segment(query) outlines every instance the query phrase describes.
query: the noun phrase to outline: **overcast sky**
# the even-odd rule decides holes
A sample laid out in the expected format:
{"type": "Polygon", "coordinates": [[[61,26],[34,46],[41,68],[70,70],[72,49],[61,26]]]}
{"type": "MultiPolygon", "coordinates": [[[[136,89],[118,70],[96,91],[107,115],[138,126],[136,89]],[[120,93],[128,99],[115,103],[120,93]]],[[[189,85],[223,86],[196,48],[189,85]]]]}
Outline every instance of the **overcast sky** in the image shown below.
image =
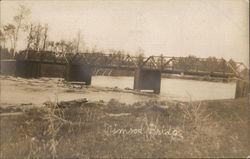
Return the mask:
{"type": "MultiPolygon", "coordinates": [[[[34,22],[47,23],[49,26],[49,40],[58,40],[62,39],[69,40],[73,39],[79,29],[81,29],[84,36],[84,39],[87,47],[91,48],[95,46],[100,49],[104,49],[113,48],[126,50],[131,54],[135,54],[138,48],[142,48],[147,56],[152,55],[158,55],[162,54],[172,56],[184,56],[193,55],[201,57],[215,56],[219,58],[233,59],[243,62],[248,65],[249,57],[249,10],[248,6],[249,2],[246,0],[189,0],[135,1],[130,0],[110,1],[47,1],[30,1],[1,1],[1,25],[11,23],[16,12],[18,4],[24,4],[31,9],[32,14],[29,20],[34,22]]],[[[19,44],[19,48],[25,45],[19,44]]]]}

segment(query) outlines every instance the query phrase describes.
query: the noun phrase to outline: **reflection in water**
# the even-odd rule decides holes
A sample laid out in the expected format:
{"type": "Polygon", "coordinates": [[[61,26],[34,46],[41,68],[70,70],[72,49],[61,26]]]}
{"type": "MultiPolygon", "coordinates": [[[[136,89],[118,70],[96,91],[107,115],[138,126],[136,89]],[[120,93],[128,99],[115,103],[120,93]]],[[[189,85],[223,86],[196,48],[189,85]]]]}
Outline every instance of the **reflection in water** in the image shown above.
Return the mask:
{"type": "MultiPolygon", "coordinates": [[[[202,81],[192,80],[174,79],[162,78],[161,81],[161,88],[160,99],[173,99],[186,101],[190,100],[190,96],[193,100],[200,100],[221,99],[225,99],[234,98],[235,91],[235,87],[236,87],[235,83],[224,83],[214,82],[202,81]]],[[[100,76],[93,76],[92,83],[93,86],[110,87],[116,87],[124,89],[125,88],[133,88],[133,77],[120,77],[100,76]]]]}

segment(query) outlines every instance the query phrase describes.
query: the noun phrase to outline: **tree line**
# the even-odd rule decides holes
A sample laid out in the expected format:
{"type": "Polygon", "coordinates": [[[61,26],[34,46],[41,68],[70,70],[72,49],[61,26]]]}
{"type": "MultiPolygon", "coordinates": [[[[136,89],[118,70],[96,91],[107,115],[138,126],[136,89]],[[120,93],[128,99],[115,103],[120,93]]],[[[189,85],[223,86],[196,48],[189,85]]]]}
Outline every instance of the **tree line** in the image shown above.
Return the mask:
{"type": "Polygon", "coordinates": [[[38,51],[43,50],[43,51],[64,52],[75,53],[81,51],[80,48],[80,44],[84,43],[82,34],[80,30],[77,33],[76,37],[72,40],[63,40],[55,41],[49,40],[48,34],[49,28],[48,24],[43,24],[31,22],[28,22],[29,17],[31,13],[30,9],[26,7],[23,5],[19,5],[18,9],[18,13],[13,18],[13,22],[8,24],[6,24],[0,27],[0,45],[2,49],[6,51],[7,48],[10,48],[9,51],[12,56],[13,59],[18,51],[17,50],[17,46],[20,36],[20,34],[24,34],[25,37],[26,47],[25,49],[38,51]]]}
{"type": "MultiPolygon", "coordinates": [[[[0,27],[0,41],[1,57],[14,58],[17,52],[17,45],[20,38],[21,33],[25,35],[26,48],[27,50],[42,51],[46,51],[68,53],[78,53],[84,51],[79,46],[84,44],[83,36],[80,29],[73,40],[63,40],[55,41],[49,40],[49,34],[48,36],[49,27],[47,24],[43,24],[31,22],[28,21],[29,17],[31,14],[31,10],[23,5],[19,5],[18,9],[18,13],[13,18],[13,22],[0,27]]],[[[231,59],[227,62],[232,66],[229,67],[224,59],[219,60],[214,57],[210,57],[205,59],[201,59],[194,56],[189,56],[187,57],[181,57],[177,60],[172,63],[171,66],[176,69],[180,69],[184,71],[193,70],[205,71],[212,72],[233,72],[232,68],[236,70],[238,69],[235,61],[231,59]]],[[[109,49],[109,53],[121,56],[122,57],[127,55],[125,51],[113,49],[109,49]]],[[[137,52],[138,60],[137,62],[142,63],[144,58],[145,58],[143,49],[139,48],[137,52]]],[[[91,50],[85,49],[84,52],[90,53],[97,51],[95,47],[91,50]]],[[[99,52],[104,53],[104,50],[99,52]]]]}

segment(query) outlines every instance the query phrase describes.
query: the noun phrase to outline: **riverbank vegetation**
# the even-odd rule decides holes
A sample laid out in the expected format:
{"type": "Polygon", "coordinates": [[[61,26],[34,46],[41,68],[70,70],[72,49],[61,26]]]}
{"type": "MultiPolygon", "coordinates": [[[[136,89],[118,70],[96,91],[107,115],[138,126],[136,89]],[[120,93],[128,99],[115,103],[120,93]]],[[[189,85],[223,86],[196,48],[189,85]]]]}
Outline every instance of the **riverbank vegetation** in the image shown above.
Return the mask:
{"type": "Polygon", "coordinates": [[[232,157],[241,158],[249,155],[248,116],[249,111],[248,102],[246,98],[234,100],[222,100],[195,102],[161,101],[152,100],[145,102],[139,102],[132,104],[125,104],[113,99],[108,102],[99,101],[97,102],[89,102],[85,99],[58,103],[49,101],[44,103],[43,107],[35,107],[29,106],[1,108],[0,112],[1,118],[1,158],[87,158],[91,157],[100,158],[105,158],[140,157],[144,158],[195,157],[232,157]]]}

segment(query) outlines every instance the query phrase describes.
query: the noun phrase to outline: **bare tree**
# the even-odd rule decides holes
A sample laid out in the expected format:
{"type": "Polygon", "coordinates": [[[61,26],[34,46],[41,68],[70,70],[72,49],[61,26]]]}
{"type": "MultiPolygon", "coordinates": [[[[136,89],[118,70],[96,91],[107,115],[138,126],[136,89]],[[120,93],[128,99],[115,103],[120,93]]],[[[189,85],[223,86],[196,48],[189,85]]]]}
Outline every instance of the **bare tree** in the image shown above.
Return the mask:
{"type": "Polygon", "coordinates": [[[42,49],[40,50],[45,50],[48,44],[47,42],[47,38],[48,34],[47,36],[48,27],[47,25],[43,26],[40,24],[35,24],[37,25],[31,24],[29,28],[29,33],[27,39],[27,49],[39,50],[42,49]]]}
{"type": "Polygon", "coordinates": [[[198,60],[199,59],[194,56],[190,55],[187,57],[181,57],[179,58],[177,64],[176,64],[177,66],[176,67],[184,71],[189,71],[193,69],[195,69],[195,67],[198,61],[198,60]]]}
{"type": "Polygon", "coordinates": [[[81,30],[78,30],[77,34],[77,38],[74,40],[75,50],[77,54],[79,51],[81,51],[80,46],[80,44],[83,44],[84,46],[83,36],[81,30]]]}
{"type": "Polygon", "coordinates": [[[90,50],[87,46],[85,49],[86,54],[87,53],[91,52],[90,51],[90,50]]]}
{"type": "Polygon", "coordinates": [[[217,59],[214,57],[211,57],[207,58],[205,62],[206,70],[206,71],[213,72],[217,70],[215,69],[217,69],[219,64],[217,59]]]}
{"type": "Polygon", "coordinates": [[[48,28],[48,26],[47,23],[44,27],[44,37],[43,46],[43,50],[47,49],[46,48],[46,42],[47,38],[48,34],[47,36],[48,28]]]}
{"type": "Polygon", "coordinates": [[[59,43],[60,50],[61,52],[65,52],[66,48],[66,41],[65,40],[61,40],[59,43]]]}
{"type": "Polygon", "coordinates": [[[31,49],[31,46],[34,40],[34,29],[35,29],[32,23],[29,28],[29,33],[27,39],[27,49],[26,47],[27,50],[31,49]]]}
{"type": "Polygon", "coordinates": [[[139,47],[136,52],[136,53],[138,57],[136,61],[137,64],[140,68],[142,66],[144,59],[145,55],[144,57],[144,50],[140,47],[139,47]]]}
{"type": "Polygon", "coordinates": [[[6,40],[6,36],[3,30],[1,28],[0,33],[0,46],[4,48],[5,48],[6,40]]]}
{"type": "Polygon", "coordinates": [[[10,47],[13,48],[14,48],[14,43],[15,33],[16,27],[15,26],[11,24],[6,24],[8,25],[4,25],[3,28],[4,33],[7,38],[10,42],[10,47]]]}
{"type": "Polygon", "coordinates": [[[65,51],[68,53],[73,53],[74,49],[74,45],[73,42],[69,41],[67,43],[66,41],[65,48],[66,46],[65,51]]]}
{"type": "Polygon", "coordinates": [[[55,53],[56,52],[59,50],[60,42],[55,42],[54,49],[55,53]]]}
{"type": "Polygon", "coordinates": [[[93,48],[92,46],[91,53],[93,53],[97,52],[97,46],[95,44],[93,48]]]}
{"type": "Polygon", "coordinates": [[[42,25],[38,24],[36,27],[35,31],[35,35],[34,48],[35,50],[39,50],[40,48],[40,46],[42,38],[42,33],[43,29],[42,25]]]}
{"type": "Polygon", "coordinates": [[[17,44],[17,42],[19,37],[19,33],[20,29],[24,29],[25,31],[26,27],[26,24],[25,26],[24,21],[30,13],[30,10],[23,5],[19,5],[19,10],[17,15],[15,16],[14,17],[15,26],[14,41],[13,43],[14,55],[16,50],[17,44]]]}
{"type": "Polygon", "coordinates": [[[48,47],[50,51],[55,51],[55,47],[53,46],[55,46],[55,42],[53,41],[48,41],[48,47]]]}

